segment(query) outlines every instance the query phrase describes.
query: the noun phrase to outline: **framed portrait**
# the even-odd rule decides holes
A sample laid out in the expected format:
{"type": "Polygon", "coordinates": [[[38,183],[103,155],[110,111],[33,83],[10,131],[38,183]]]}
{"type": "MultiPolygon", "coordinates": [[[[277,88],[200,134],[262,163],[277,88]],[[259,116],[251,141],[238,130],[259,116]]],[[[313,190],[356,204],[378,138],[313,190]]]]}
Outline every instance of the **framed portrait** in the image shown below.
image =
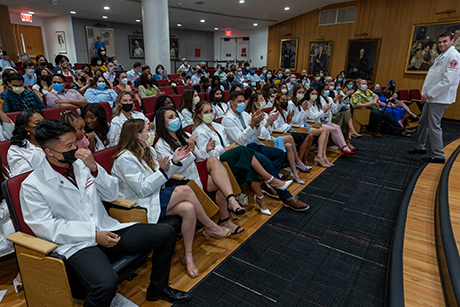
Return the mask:
{"type": "Polygon", "coordinates": [[[170,41],[170,59],[173,60],[179,60],[180,58],[180,39],[178,38],[172,38],[171,36],[170,41]]]}
{"type": "Polygon", "coordinates": [[[308,74],[311,75],[321,70],[324,72],[330,72],[330,57],[332,49],[332,41],[319,41],[317,42],[310,42],[310,50],[309,63],[308,74]]]}
{"type": "Polygon", "coordinates": [[[437,47],[437,43],[438,37],[441,33],[448,32],[454,33],[455,42],[454,43],[455,48],[460,51],[460,19],[459,21],[425,24],[418,24],[413,26],[405,66],[405,73],[414,74],[426,74],[440,53],[439,49],[437,47]]]}
{"type": "Polygon", "coordinates": [[[66,54],[67,52],[66,42],[65,37],[65,32],[63,31],[56,31],[56,36],[58,52],[60,54],[66,54]]]}
{"type": "Polygon", "coordinates": [[[381,38],[377,38],[375,39],[369,39],[349,40],[346,64],[345,70],[346,74],[346,78],[353,79],[362,78],[371,82],[375,81],[376,74],[379,54],[380,50],[381,38]]]}
{"type": "Polygon", "coordinates": [[[98,27],[86,26],[85,29],[86,40],[87,44],[88,62],[95,56],[96,50],[103,46],[106,50],[106,53],[108,57],[116,56],[114,29],[110,28],[102,28],[98,27]]]}
{"type": "Polygon", "coordinates": [[[129,41],[130,59],[143,59],[145,58],[144,49],[144,41],[143,37],[135,36],[128,36],[129,41]]]}
{"type": "Polygon", "coordinates": [[[289,39],[282,39],[281,42],[280,68],[285,69],[289,69],[292,71],[296,71],[297,57],[298,43],[298,39],[291,38],[289,39]]]}

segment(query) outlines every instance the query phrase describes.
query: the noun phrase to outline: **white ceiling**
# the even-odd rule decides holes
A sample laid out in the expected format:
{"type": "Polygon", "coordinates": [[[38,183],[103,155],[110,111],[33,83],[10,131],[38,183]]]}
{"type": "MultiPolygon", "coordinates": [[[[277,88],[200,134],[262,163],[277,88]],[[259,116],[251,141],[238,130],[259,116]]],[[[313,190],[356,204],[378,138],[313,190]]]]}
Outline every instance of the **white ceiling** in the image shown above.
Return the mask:
{"type": "MultiPolygon", "coordinates": [[[[168,0],[170,27],[176,28],[178,23],[182,23],[182,28],[205,31],[214,31],[214,28],[225,29],[243,30],[254,29],[253,23],[258,23],[258,27],[266,27],[308,12],[331,4],[345,2],[349,0],[247,0],[241,5],[238,0],[168,0]],[[200,23],[200,19],[205,19],[206,23],[200,23]],[[283,9],[290,6],[290,10],[283,9]]],[[[32,10],[37,17],[50,17],[64,15],[70,15],[69,11],[76,11],[75,17],[96,20],[102,23],[105,21],[136,24],[136,19],[141,19],[141,0],[53,0],[59,2],[55,5],[51,4],[51,0],[0,0],[0,4],[8,6],[10,13],[26,13],[32,10]],[[109,6],[111,10],[105,11],[103,6],[109,6]],[[103,15],[107,15],[109,19],[102,19],[103,15]]]]}

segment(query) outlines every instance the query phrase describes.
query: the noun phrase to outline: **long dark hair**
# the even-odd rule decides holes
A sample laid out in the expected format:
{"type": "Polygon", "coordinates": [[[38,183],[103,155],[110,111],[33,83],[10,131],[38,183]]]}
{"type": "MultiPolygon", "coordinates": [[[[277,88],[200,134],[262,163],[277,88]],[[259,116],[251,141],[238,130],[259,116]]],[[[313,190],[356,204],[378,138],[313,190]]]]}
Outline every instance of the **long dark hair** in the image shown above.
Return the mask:
{"type": "Polygon", "coordinates": [[[39,92],[43,95],[44,95],[43,90],[43,86],[41,82],[41,81],[45,81],[47,84],[47,86],[49,86],[53,83],[52,82],[53,75],[47,74],[49,75],[43,75],[41,74],[43,70],[48,71],[46,68],[39,67],[35,69],[35,72],[37,77],[37,81],[36,83],[39,87],[39,92]],[[48,77],[45,77],[46,76],[48,77]]]}
{"type": "Polygon", "coordinates": [[[117,86],[120,82],[118,79],[120,78],[121,74],[122,74],[127,72],[120,70],[116,72],[115,78],[113,84],[113,86],[117,86]]]}
{"type": "MultiPolygon", "coordinates": [[[[209,101],[214,105],[216,105],[215,98],[215,94],[218,92],[216,91],[221,91],[221,92],[223,96],[223,93],[220,87],[218,86],[214,87],[213,87],[210,93],[209,97],[209,101]]],[[[224,102],[222,96],[222,101],[220,102],[224,102]]]]}
{"type": "Polygon", "coordinates": [[[186,109],[193,113],[193,97],[196,90],[193,88],[186,88],[182,94],[181,101],[179,108],[181,112],[184,109],[186,109]]]}
{"type": "MultiPolygon", "coordinates": [[[[85,118],[86,113],[89,112],[93,113],[98,119],[98,123],[100,127],[100,136],[99,136],[104,146],[106,146],[110,143],[108,138],[107,137],[110,127],[107,120],[107,116],[105,110],[100,104],[96,103],[90,103],[83,106],[82,111],[82,115],[81,113],[82,118],[85,118]]],[[[89,133],[90,132],[92,132],[87,126],[85,123],[85,131],[89,133]]]]}
{"type": "MultiPolygon", "coordinates": [[[[7,170],[3,164],[3,160],[0,154],[0,185],[7,179],[9,178],[9,174],[7,170]]],[[[0,202],[3,201],[4,198],[3,189],[0,189],[0,202]]]]}
{"type": "Polygon", "coordinates": [[[318,96],[316,100],[315,99],[315,104],[318,108],[320,110],[322,109],[321,98],[322,92],[326,85],[324,84],[320,84],[316,89],[318,93],[318,96]]]}
{"type": "Polygon", "coordinates": [[[155,120],[156,126],[155,124],[156,131],[158,136],[164,140],[171,148],[173,152],[178,148],[187,145],[188,136],[182,126],[175,132],[178,139],[179,143],[173,138],[172,138],[167,129],[165,120],[164,113],[169,110],[174,111],[176,114],[177,118],[179,118],[178,112],[175,108],[171,107],[162,107],[155,115],[155,120]]]}
{"type": "Polygon", "coordinates": [[[166,95],[162,95],[157,98],[155,106],[154,113],[155,115],[163,106],[164,108],[165,100],[169,98],[173,104],[174,109],[175,108],[175,104],[173,99],[170,96],[166,95]]]}
{"type": "Polygon", "coordinates": [[[41,114],[35,110],[29,109],[28,110],[24,110],[19,113],[16,118],[15,127],[13,131],[12,137],[11,140],[11,145],[15,145],[23,148],[25,147],[27,142],[26,141],[28,138],[28,131],[24,129],[28,126],[28,124],[30,119],[35,113],[41,114]]]}

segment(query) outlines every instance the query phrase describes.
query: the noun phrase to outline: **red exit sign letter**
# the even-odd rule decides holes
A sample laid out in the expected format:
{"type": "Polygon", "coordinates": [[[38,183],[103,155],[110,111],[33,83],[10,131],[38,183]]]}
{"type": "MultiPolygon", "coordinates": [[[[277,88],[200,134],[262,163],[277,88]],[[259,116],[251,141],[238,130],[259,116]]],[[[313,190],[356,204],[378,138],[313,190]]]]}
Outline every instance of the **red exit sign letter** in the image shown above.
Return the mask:
{"type": "Polygon", "coordinates": [[[32,20],[32,15],[30,14],[20,13],[21,21],[26,22],[32,22],[30,23],[34,22],[32,20]]]}
{"type": "Polygon", "coordinates": [[[225,36],[232,36],[232,31],[225,31],[225,36]]]}

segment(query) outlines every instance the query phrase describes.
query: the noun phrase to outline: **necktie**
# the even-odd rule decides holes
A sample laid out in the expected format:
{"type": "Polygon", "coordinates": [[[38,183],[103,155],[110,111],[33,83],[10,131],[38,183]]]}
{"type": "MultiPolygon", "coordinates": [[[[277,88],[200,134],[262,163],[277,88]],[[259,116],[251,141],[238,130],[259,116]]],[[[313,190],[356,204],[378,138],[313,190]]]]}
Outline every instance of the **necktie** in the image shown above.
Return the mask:
{"type": "Polygon", "coordinates": [[[246,129],[246,126],[243,119],[242,115],[238,116],[238,117],[240,121],[243,126],[244,129],[246,129]]]}
{"type": "Polygon", "coordinates": [[[68,168],[65,172],[65,173],[67,177],[66,177],[74,186],[78,188],[78,187],[75,180],[72,175],[72,172],[70,168],[68,168]]]}

